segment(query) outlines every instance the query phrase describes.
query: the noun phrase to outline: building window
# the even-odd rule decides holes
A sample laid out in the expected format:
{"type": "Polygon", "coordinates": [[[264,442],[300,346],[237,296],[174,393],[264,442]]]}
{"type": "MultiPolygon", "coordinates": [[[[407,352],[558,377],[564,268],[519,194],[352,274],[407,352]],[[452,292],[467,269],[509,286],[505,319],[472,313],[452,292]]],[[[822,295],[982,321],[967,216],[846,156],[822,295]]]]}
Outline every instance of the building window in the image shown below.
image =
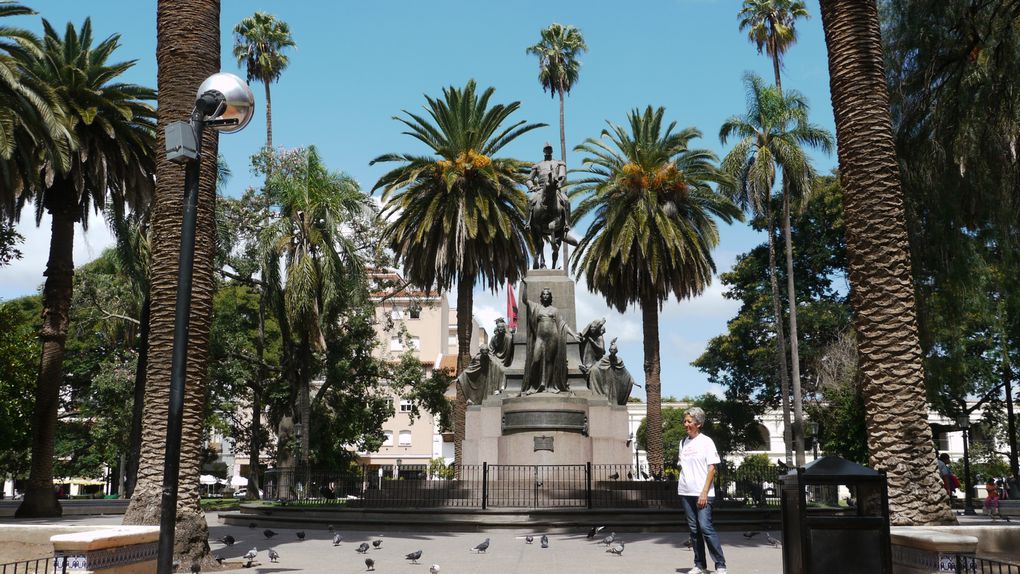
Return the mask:
{"type": "Polygon", "coordinates": [[[395,321],[403,320],[403,313],[402,308],[394,306],[390,311],[390,318],[395,321]]]}
{"type": "Polygon", "coordinates": [[[412,402],[408,399],[400,399],[399,412],[411,412],[412,408],[412,402]]]}
{"type": "Polygon", "coordinates": [[[384,437],[383,446],[393,446],[393,431],[384,431],[384,437]]]}
{"type": "Polygon", "coordinates": [[[410,339],[410,345],[413,349],[417,350],[421,350],[421,338],[417,336],[411,336],[410,339]]]}
{"type": "Polygon", "coordinates": [[[392,336],[390,340],[390,345],[389,347],[391,351],[403,351],[403,346],[400,340],[400,336],[392,336]]]}
{"type": "Polygon", "coordinates": [[[407,430],[403,430],[399,432],[398,446],[406,446],[408,447],[411,446],[411,431],[407,430]]]}
{"type": "Polygon", "coordinates": [[[410,319],[419,319],[421,314],[422,307],[414,302],[408,309],[410,319]]]}
{"type": "Polygon", "coordinates": [[[947,452],[950,448],[949,437],[947,432],[942,432],[937,434],[937,450],[940,452],[947,452]]]}

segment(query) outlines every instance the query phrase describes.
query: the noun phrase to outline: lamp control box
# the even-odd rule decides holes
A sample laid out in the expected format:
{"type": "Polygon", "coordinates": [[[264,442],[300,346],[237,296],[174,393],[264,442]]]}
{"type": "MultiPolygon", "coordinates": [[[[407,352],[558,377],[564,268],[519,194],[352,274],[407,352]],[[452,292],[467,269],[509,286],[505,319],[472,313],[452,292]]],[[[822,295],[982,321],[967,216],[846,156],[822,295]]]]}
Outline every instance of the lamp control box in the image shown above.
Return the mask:
{"type": "Polygon", "coordinates": [[[167,156],[167,160],[177,163],[187,163],[188,161],[198,159],[198,147],[194,130],[189,122],[177,121],[166,126],[165,133],[165,145],[167,156]]]}

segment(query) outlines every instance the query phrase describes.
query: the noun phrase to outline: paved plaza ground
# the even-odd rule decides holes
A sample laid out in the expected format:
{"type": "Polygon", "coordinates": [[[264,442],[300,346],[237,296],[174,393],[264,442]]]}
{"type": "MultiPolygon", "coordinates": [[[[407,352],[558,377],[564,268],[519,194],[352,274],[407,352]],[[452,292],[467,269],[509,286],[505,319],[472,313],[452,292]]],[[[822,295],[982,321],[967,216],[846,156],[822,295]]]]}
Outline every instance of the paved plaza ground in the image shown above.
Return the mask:
{"type": "MultiPolygon", "coordinates": [[[[383,539],[382,548],[367,553],[375,562],[375,571],[381,574],[428,574],[431,564],[439,564],[441,574],[598,574],[605,573],[684,574],[693,566],[693,554],[683,546],[686,532],[617,532],[617,539],[626,542],[622,557],[607,553],[604,547],[587,539],[586,532],[550,534],[549,548],[542,550],[537,539],[540,532],[498,529],[480,533],[440,533],[341,531],[343,543],[335,548],[327,530],[307,530],[306,540],[297,540],[296,529],[274,528],[278,535],[267,541],[261,526],[254,529],[220,524],[217,513],[207,513],[213,553],[223,556],[227,562],[235,561],[254,546],[258,548],[258,564],[249,569],[237,567],[239,571],[263,574],[299,572],[341,574],[366,573],[365,558],[355,550],[361,542],[383,539]],[[492,541],[487,553],[478,554],[470,549],[488,537],[492,541]],[[418,565],[411,564],[404,556],[419,549],[424,551],[418,565]],[[237,542],[229,548],[217,540],[229,533],[237,542]],[[270,563],[267,548],[274,548],[280,555],[279,563],[270,563]],[[534,544],[526,544],[524,538],[528,534],[537,535],[534,544]]],[[[770,546],[761,534],[748,539],[740,532],[721,532],[729,574],[777,574],[782,572],[781,550],[770,546]]],[[[67,517],[59,520],[63,524],[121,524],[120,515],[67,517]]],[[[991,522],[979,517],[961,517],[961,524],[991,522]]],[[[19,524],[48,523],[44,520],[18,520],[19,524]]],[[[4,518],[0,523],[15,523],[14,519],[4,518]]],[[[604,535],[613,528],[608,524],[604,535]]]]}

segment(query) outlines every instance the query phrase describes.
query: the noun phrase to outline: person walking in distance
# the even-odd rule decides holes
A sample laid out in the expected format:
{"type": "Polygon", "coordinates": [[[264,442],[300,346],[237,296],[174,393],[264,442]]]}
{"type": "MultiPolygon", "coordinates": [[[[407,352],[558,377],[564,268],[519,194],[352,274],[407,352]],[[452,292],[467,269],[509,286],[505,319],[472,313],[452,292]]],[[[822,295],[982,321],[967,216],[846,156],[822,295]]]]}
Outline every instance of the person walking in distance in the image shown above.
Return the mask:
{"type": "Polygon", "coordinates": [[[691,407],[685,412],[683,423],[688,435],[680,443],[678,494],[685,512],[694,554],[695,565],[687,574],[703,574],[707,568],[705,549],[707,542],[708,550],[715,564],[715,574],[726,574],[726,564],[719,537],[712,524],[712,509],[715,498],[714,482],[717,466],[721,461],[713,440],[700,432],[705,422],[705,412],[700,407],[691,407]]]}

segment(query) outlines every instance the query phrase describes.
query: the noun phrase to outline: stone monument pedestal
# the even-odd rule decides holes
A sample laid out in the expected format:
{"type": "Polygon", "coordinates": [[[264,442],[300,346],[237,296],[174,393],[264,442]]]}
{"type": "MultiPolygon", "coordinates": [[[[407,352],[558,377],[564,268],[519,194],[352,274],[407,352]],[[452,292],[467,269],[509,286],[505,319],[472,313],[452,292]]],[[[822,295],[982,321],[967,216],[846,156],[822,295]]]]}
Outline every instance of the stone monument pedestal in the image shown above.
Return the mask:
{"type": "Polygon", "coordinates": [[[557,394],[544,393],[523,397],[497,395],[485,400],[482,405],[470,405],[467,409],[463,448],[464,464],[479,465],[483,463],[506,465],[577,465],[589,462],[599,465],[626,465],[631,463],[632,451],[626,443],[629,436],[628,414],[625,406],[611,405],[605,398],[586,396],[570,396],[566,393],[557,394]]]}

